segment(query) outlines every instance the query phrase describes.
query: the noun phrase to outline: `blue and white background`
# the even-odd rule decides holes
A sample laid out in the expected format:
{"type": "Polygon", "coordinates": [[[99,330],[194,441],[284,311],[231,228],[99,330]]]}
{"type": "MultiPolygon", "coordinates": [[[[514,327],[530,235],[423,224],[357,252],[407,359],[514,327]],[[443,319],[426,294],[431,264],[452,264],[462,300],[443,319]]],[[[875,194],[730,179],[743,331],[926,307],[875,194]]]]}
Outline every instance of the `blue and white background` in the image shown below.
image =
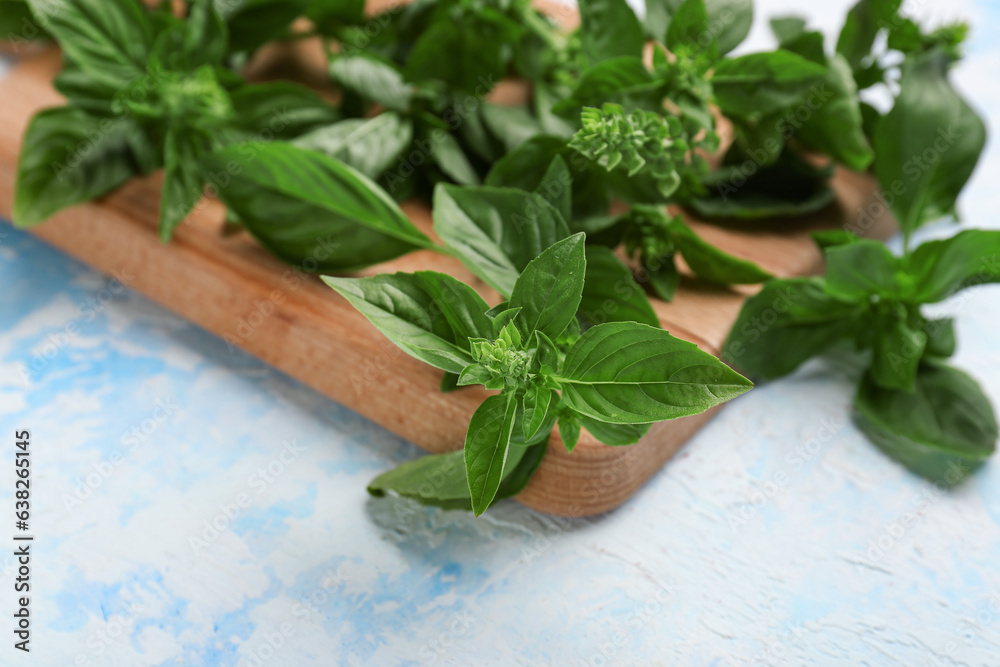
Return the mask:
{"type": "MultiPolygon", "coordinates": [[[[375,474],[418,455],[416,448],[220,341],[21,232],[0,223],[0,440],[2,447],[0,513],[13,523],[13,431],[31,429],[33,475],[32,653],[13,650],[13,547],[0,552],[0,664],[48,666],[261,665],[994,665],[1000,663],[1000,466],[996,457],[963,486],[945,494],[886,459],[851,425],[849,413],[854,381],[848,372],[819,361],[732,402],[628,503],[606,516],[571,521],[541,515],[508,500],[480,518],[367,496],[364,486],[375,474]]],[[[955,81],[996,130],[1000,127],[1000,5],[986,0],[927,0],[909,5],[913,14],[937,20],[967,18],[974,27],[966,58],[955,81]]],[[[982,287],[942,307],[956,316],[961,345],[955,362],[973,373],[1000,406],[1000,287],[982,287]]],[[[960,206],[968,225],[995,228],[1000,202],[1000,152],[994,137],[960,206]]],[[[849,2],[802,3],[760,0],[749,50],[771,45],[764,17],[797,10],[833,36],[849,2]]],[[[922,237],[950,235],[955,228],[939,224],[922,237]]]]}

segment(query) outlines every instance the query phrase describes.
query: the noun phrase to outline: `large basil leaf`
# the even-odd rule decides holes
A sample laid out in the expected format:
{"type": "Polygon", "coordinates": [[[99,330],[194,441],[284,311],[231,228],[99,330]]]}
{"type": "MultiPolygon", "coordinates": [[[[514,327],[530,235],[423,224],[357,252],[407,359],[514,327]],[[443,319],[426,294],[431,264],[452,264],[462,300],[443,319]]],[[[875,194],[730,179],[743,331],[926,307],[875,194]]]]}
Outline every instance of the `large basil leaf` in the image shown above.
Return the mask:
{"type": "Polygon", "coordinates": [[[488,397],[473,414],[467,434],[464,449],[464,456],[473,512],[478,517],[493,503],[499,489],[507,459],[517,410],[517,403],[513,391],[501,395],[488,397]]]}
{"type": "Polygon", "coordinates": [[[836,45],[836,51],[844,56],[853,70],[858,71],[865,67],[879,30],[894,24],[901,0],[859,0],[848,13],[836,45]]]}
{"type": "Polygon", "coordinates": [[[722,61],[717,65],[711,78],[715,98],[724,114],[743,118],[756,119],[798,104],[806,95],[812,86],[826,76],[826,68],[793,53],[779,49],[772,52],[756,53],[722,61]]]}
{"type": "Polygon", "coordinates": [[[447,372],[459,374],[467,366],[473,363],[468,339],[492,337],[492,324],[485,315],[488,306],[470,287],[447,275],[430,272],[383,274],[368,278],[339,278],[324,276],[323,280],[346,299],[395,344],[412,356],[447,372]]]}
{"type": "Polygon", "coordinates": [[[824,351],[836,342],[854,336],[868,308],[868,302],[846,300],[829,293],[823,280],[818,278],[794,278],[767,282],[761,291],[745,302],[723,348],[725,358],[750,376],[766,379],[779,377],[790,373],[806,360],[824,351]]]}
{"type": "Polygon", "coordinates": [[[538,330],[555,341],[575,317],[581,301],[585,278],[586,267],[584,233],[578,233],[554,244],[529,262],[514,285],[509,302],[509,309],[521,308],[515,319],[523,340],[527,339],[538,330]]]}
{"type": "Polygon", "coordinates": [[[347,165],[318,153],[280,142],[267,144],[243,144],[227,147],[208,156],[203,160],[206,176],[215,186],[220,197],[255,237],[266,247],[284,260],[320,271],[345,272],[392,259],[415,249],[432,247],[431,241],[413,225],[398,206],[381,188],[347,165]]]}
{"type": "Polygon", "coordinates": [[[907,300],[917,303],[929,303],[941,301],[962,288],[1000,281],[1000,231],[990,230],[967,230],[947,239],[926,242],[922,244],[903,260],[906,282],[910,287],[907,293],[907,300]]]}
{"type": "Polygon", "coordinates": [[[622,424],[642,424],[700,413],[749,390],[753,384],[721,361],[689,342],[678,339],[661,329],[635,323],[606,323],[588,329],[568,352],[558,381],[562,384],[562,398],[570,408],[599,421],[622,424]]]}
{"type": "Polygon", "coordinates": [[[583,52],[592,63],[596,63],[620,56],[628,56],[641,57],[645,39],[642,27],[636,15],[625,0],[580,0],[579,5],[581,23],[580,36],[583,52]]]}
{"type": "Polygon", "coordinates": [[[998,426],[991,404],[976,381],[965,373],[944,363],[924,361],[918,370],[914,391],[890,390],[880,386],[867,374],[862,380],[855,400],[854,419],[860,429],[887,454],[918,474],[946,485],[954,484],[973,468],[994,452],[998,434],[998,426]]]}
{"type": "Polygon", "coordinates": [[[579,309],[581,317],[592,324],[599,324],[612,321],[621,322],[637,322],[656,327],[660,326],[659,320],[644,291],[636,282],[631,270],[618,258],[610,248],[597,245],[588,245],[586,249],[586,278],[579,309]]]}
{"type": "Polygon", "coordinates": [[[372,179],[376,179],[393,166],[399,157],[411,144],[413,137],[413,123],[394,112],[385,112],[369,119],[347,119],[312,131],[293,140],[293,145],[322,153],[345,163],[372,179]]]}
{"type": "Polygon", "coordinates": [[[45,29],[57,40],[65,56],[96,79],[113,86],[123,87],[145,72],[153,40],[153,32],[151,23],[141,4],[133,0],[28,0],[34,15],[45,29]]]}
{"type": "Polygon", "coordinates": [[[828,248],[824,253],[826,261],[826,283],[828,291],[848,300],[862,300],[874,296],[897,299],[900,295],[900,284],[897,274],[898,260],[881,241],[859,239],[852,242],[828,248]]]}
{"type": "Polygon", "coordinates": [[[955,216],[956,199],[975,168],[985,142],[986,132],[984,123],[972,108],[952,87],[947,78],[947,72],[951,59],[943,50],[935,49],[909,60],[904,64],[900,92],[891,111],[878,123],[874,138],[876,158],[875,171],[884,194],[904,233],[908,234],[923,224],[947,216],[955,216]]]}
{"type": "Polygon", "coordinates": [[[509,296],[519,275],[529,262],[554,243],[570,235],[560,213],[540,195],[512,188],[474,187],[458,187],[442,184],[435,189],[433,210],[435,232],[469,269],[505,296],[509,296]]]}
{"type": "Polygon", "coordinates": [[[20,227],[40,223],[61,209],[97,198],[120,186],[139,171],[130,146],[143,141],[140,129],[128,118],[116,119],[94,116],[76,107],[60,107],[41,111],[31,120],[25,135],[19,159],[13,206],[13,219],[20,227]]]}

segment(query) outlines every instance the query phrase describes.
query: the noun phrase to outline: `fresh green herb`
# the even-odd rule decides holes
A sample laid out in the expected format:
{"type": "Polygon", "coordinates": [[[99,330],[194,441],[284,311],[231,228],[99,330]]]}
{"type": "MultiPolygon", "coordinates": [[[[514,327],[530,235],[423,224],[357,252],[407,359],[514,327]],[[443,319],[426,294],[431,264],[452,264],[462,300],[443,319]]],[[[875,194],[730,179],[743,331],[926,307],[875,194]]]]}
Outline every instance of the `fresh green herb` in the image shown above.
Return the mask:
{"type": "MultiPolygon", "coordinates": [[[[507,304],[491,310],[471,288],[446,276],[430,272],[355,279],[324,277],[325,281],[364,314],[385,335],[406,352],[449,373],[459,374],[458,386],[478,384],[501,392],[485,400],[471,420],[463,452],[471,508],[478,516],[496,499],[506,476],[520,464],[509,464],[510,451],[546,442],[557,418],[566,448],[573,449],[582,425],[615,446],[636,441],[652,422],[696,414],[746,391],[751,384],[716,358],[658,328],[634,322],[612,322],[595,325],[581,334],[577,316],[583,296],[586,271],[585,235],[578,233],[551,245],[526,265],[514,284],[507,304]]],[[[426,470],[422,467],[376,479],[376,491],[395,490],[412,498],[414,482],[426,470]]],[[[421,494],[420,500],[454,501],[459,494],[454,476],[440,495],[421,494]]]]}

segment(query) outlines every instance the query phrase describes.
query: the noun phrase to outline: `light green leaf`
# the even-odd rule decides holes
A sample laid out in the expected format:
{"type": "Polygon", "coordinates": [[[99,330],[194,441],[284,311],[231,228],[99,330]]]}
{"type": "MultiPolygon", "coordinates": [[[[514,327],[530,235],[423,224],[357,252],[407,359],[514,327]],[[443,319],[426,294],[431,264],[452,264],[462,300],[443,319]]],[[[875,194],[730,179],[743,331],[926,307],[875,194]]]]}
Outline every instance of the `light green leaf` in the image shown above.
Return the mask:
{"type": "Polygon", "coordinates": [[[950,238],[923,243],[902,261],[906,290],[907,300],[916,303],[931,303],[941,301],[963,288],[1000,281],[1000,230],[966,230],[950,238]]]}
{"type": "Polygon", "coordinates": [[[369,119],[348,119],[312,131],[292,141],[293,145],[318,152],[341,161],[375,180],[393,166],[399,157],[410,145],[413,138],[413,123],[394,112],[385,112],[369,119]]]}
{"type": "Polygon", "coordinates": [[[721,61],[716,67],[711,78],[715,98],[724,114],[743,118],[756,119],[800,103],[809,92],[810,88],[826,76],[826,68],[793,53],[779,49],[773,52],[755,53],[721,61]]]}
{"type": "Polygon", "coordinates": [[[539,330],[554,341],[576,317],[584,286],[586,267],[584,233],[578,233],[552,245],[528,263],[513,287],[509,304],[511,308],[522,308],[515,320],[524,340],[539,330]]]}
{"type": "Polygon", "coordinates": [[[337,56],[332,59],[329,70],[331,78],[345,88],[352,91],[373,102],[380,104],[387,109],[402,111],[408,109],[413,92],[413,86],[404,81],[402,73],[391,64],[377,59],[370,55],[352,55],[350,56],[337,56]]]}
{"type": "Polygon", "coordinates": [[[700,350],[692,343],[675,338],[664,330],[634,323],[609,323],[596,326],[585,332],[568,353],[558,381],[562,384],[562,400],[573,410],[603,422],[623,424],[641,424],[697,414],[750,390],[752,383],[709,354],[700,350]]]}
{"type": "Polygon", "coordinates": [[[510,446],[510,441],[514,425],[517,404],[513,392],[487,397],[473,415],[467,434],[464,449],[464,457],[473,511],[476,516],[481,515],[494,501],[500,486],[510,446]]]}

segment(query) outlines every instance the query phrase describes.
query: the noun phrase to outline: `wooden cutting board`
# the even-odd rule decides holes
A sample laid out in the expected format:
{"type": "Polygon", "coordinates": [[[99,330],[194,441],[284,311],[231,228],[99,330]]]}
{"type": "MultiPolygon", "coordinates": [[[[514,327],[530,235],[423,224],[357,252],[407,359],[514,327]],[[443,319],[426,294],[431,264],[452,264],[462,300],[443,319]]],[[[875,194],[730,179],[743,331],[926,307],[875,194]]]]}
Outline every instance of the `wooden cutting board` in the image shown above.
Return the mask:
{"type": "MultiPolygon", "coordinates": [[[[445,394],[438,392],[441,373],[399,351],[345,301],[326,286],[271,257],[246,235],[222,235],[224,209],[218,201],[204,199],[167,245],[159,241],[156,232],[161,174],[133,181],[102,201],[68,209],[30,232],[104,273],[124,278],[129,287],[363,415],[432,453],[461,448],[469,418],[488,393],[476,386],[445,394]]],[[[715,412],[659,423],[635,446],[607,447],[584,432],[574,452],[568,453],[554,432],[544,463],[517,500],[533,508],[558,515],[585,516],[610,510],[630,498],[715,412]]],[[[690,225],[708,241],[733,254],[753,260],[778,276],[807,275],[821,269],[821,258],[810,239],[811,230],[842,227],[860,220],[870,237],[886,238],[894,226],[877,199],[873,177],[840,169],[835,176],[836,203],[819,213],[800,219],[716,227],[688,215],[690,225]]],[[[0,83],[0,215],[10,219],[17,158],[27,122],[37,110],[62,102],[50,83],[59,66],[59,53],[50,49],[17,64],[0,83]]],[[[754,288],[725,289],[685,278],[673,303],[653,302],[665,329],[717,355],[743,300],[754,288]]],[[[428,251],[421,251],[366,270],[363,274],[430,269],[448,273],[470,284],[495,303],[496,295],[457,261],[428,251]]],[[[403,208],[420,229],[431,234],[430,210],[421,203],[407,203],[403,208]]],[[[516,86],[499,92],[498,96],[517,94],[516,86]]]]}

